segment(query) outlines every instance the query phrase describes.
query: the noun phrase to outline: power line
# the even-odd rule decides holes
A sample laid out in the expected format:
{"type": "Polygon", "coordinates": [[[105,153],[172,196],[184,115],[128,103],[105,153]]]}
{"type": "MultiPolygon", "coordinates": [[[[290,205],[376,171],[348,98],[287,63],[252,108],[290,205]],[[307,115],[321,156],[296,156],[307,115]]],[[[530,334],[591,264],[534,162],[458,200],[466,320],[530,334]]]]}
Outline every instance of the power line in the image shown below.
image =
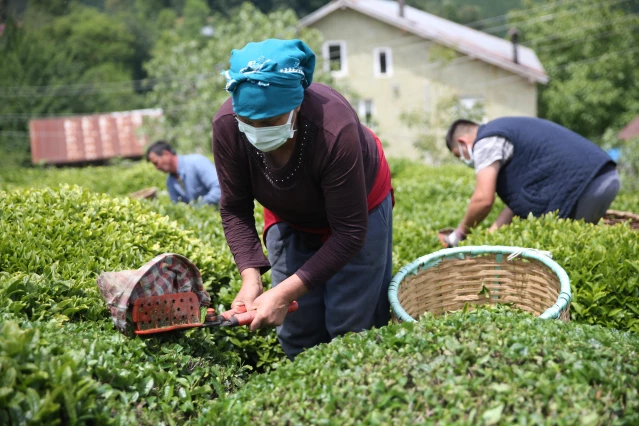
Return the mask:
{"type": "MultiPolygon", "coordinates": [[[[442,69],[454,64],[457,65],[469,62],[473,62],[477,60],[469,55],[462,55],[448,62],[442,63],[432,63],[418,66],[418,69],[423,70],[433,70],[442,69]]],[[[555,39],[557,37],[575,32],[578,30],[583,30],[590,27],[582,27],[554,34],[550,36],[541,37],[519,44],[523,45],[531,43],[535,41],[555,39]]],[[[629,20],[637,17],[638,14],[629,14],[632,16],[626,16],[622,18],[610,20],[598,23],[597,26],[608,24],[617,23],[624,20],[629,20]]],[[[424,44],[433,44],[433,42],[423,40],[411,44],[407,44],[401,47],[409,47],[424,44]]],[[[639,22],[627,26],[632,27],[636,26],[639,22]]],[[[622,28],[620,26],[616,29],[622,28]]]]}
{"type": "Polygon", "coordinates": [[[516,10],[508,13],[483,19],[464,24],[472,28],[479,26],[483,23],[487,21],[489,22],[497,20],[503,20],[507,19],[509,15],[518,14],[523,14],[541,9],[551,8],[552,7],[560,4],[569,3],[579,2],[582,0],[560,0],[555,2],[537,6],[531,8],[523,9],[516,10]]]}
{"type": "MultiPolygon", "coordinates": [[[[566,45],[574,44],[575,41],[587,41],[598,40],[612,34],[616,33],[616,30],[613,30],[605,32],[599,32],[599,37],[592,37],[586,36],[586,38],[579,37],[575,37],[565,40],[564,40],[559,43],[548,44],[542,45],[534,50],[539,51],[545,52],[559,50],[558,48],[562,47],[566,45]]],[[[639,22],[629,25],[625,28],[633,28],[639,25],[639,22]]]]}
{"type": "MultiPolygon", "coordinates": [[[[131,89],[131,81],[123,81],[125,82],[103,83],[88,84],[49,86],[37,86],[40,90],[32,89],[36,86],[21,86],[22,90],[17,90],[20,86],[6,93],[0,92],[0,98],[38,97],[57,96],[67,95],[72,96],[93,94],[100,93],[115,93],[123,91],[127,91],[131,89]]],[[[208,72],[186,77],[167,77],[144,80],[133,80],[136,81],[147,81],[155,85],[160,83],[179,82],[190,82],[203,80],[209,77],[219,75],[219,72],[208,72]]]]}
{"type": "MultiPolygon", "coordinates": [[[[0,114],[0,122],[21,121],[33,119],[44,119],[67,118],[71,118],[75,119],[80,118],[89,117],[97,115],[108,115],[121,112],[119,110],[114,112],[95,112],[87,113],[47,114],[12,113],[0,114]]],[[[187,104],[188,105],[183,105],[166,108],[148,108],[145,110],[161,110],[163,114],[168,114],[181,111],[194,109],[193,107],[187,104]]],[[[204,109],[209,107],[200,107],[204,109]]],[[[138,111],[146,111],[144,110],[135,110],[138,111]]]]}
{"type": "MultiPolygon", "coordinates": [[[[550,68],[547,70],[552,71],[565,68],[572,65],[596,61],[606,56],[639,51],[639,47],[634,47],[636,48],[625,49],[604,53],[604,54],[586,58],[580,60],[565,62],[550,68]]],[[[511,80],[515,80],[525,78],[519,75],[510,75],[512,76],[507,76],[496,79],[475,83],[473,87],[485,87],[511,80]]],[[[192,106],[182,106],[178,107],[173,107],[164,109],[163,112],[174,112],[189,109],[196,109],[192,106]]],[[[15,114],[15,116],[21,116],[21,118],[50,118],[53,116],[42,116],[23,114],[15,114]]],[[[0,115],[0,119],[5,116],[0,115]]],[[[76,116],[70,116],[75,118],[76,116]]],[[[93,113],[96,114],[101,114],[99,113],[93,113]]],[[[109,113],[101,113],[105,114],[109,113]]]]}
{"type": "MultiPolygon", "coordinates": [[[[128,92],[132,85],[145,83],[153,85],[164,82],[183,82],[200,80],[212,75],[216,75],[217,73],[202,73],[191,77],[177,78],[170,76],[138,80],[132,80],[119,82],[101,83],[99,88],[94,84],[87,84],[28,86],[2,87],[7,93],[0,92],[0,98],[8,99],[23,97],[71,96],[86,95],[101,93],[109,93],[128,92]]],[[[580,13],[587,9],[593,8],[605,3],[612,4],[628,1],[629,0],[609,0],[599,2],[581,9],[570,11],[565,11],[564,15],[580,13]]],[[[520,13],[542,9],[579,0],[564,0],[552,3],[518,11],[520,13]]],[[[520,25],[530,22],[537,22],[541,20],[547,20],[547,16],[529,19],[518,23],[520,25]]],[[[548,36],[520,43],[524,45],[539,40],[554,38],[558,35],[548,36]]],[[[502,25],[484,29],[481,31],[489,33],[493,30],[497,31],[505,26],[502,25]]],[[[405,41],[405,36],[389,40],[389,42],[400,41],[405,41]]],[[[408,45],[431,44],[430,40],[408,45]]],[[[223,69],[224,63],[214,65],[219,71],[223,69]]],[[[472,22],[465,26],[472,26],[472,22]]]]}
{"type": "MultiPolygon", "coordinates": [[[[24,113],[14,113],[0,114],[0,122],[4,119],[17,119],[18,121],[22,119],[40,119],[67,117],[76,118],[86,116],[105,114],[111,114],[108,112],[94,112],[96,113],[78,114],[70,115],[66,114],[38,115],[24,113]]],[[[547,69],[550,71],[563,68],[571,65],[589,62],[598,59],[607,55],[611,55],[621,53],[634,52],[639,50],[639,47],[609,52],[599,55],[578,60],[565,62],[547,69]]],[[[163,109],[163,113],[171,113],[186,110],[191,110],[195,108],[190,105],[183,105],[181,106],[171,107],[163,109]]],[[[497,79],[491,80],[487,83],[493,84],[503,80],[525,78],[516,74],[511,76],[501,77],[497,79]]],[[[456,65],[462,63],[476,61],[476,59],[462,57],[456,65]]],[[[436,64],[429,64],[434,69],[450,66],[455,60],[443,65],[432,66],[436,64]]]]}
{"type": "MultiPolygon", "coordinates": [[[[571,61],[560,64],[552,67],[547,70],[552,71],[563,69],[573,65],[586,63],[595,61],[607,56],[639,51],[639,46],[634,48],[626,49],[604,53],[604,54],[583,59],[575,61],[571,61]]],[[[506,81],[518,79],[522,79],[524,77],[517,75],[514,75],[486,81],[473,84],[474,87],[486,87],[505,82],[506,81]]]]}
{"type": "MultiPolygon", "coordinates": [[[[446,68],[452,65],[458,65],[478,60],[469,56],[462,56],[444,64],[438,63],[433,63],[420,66],[419,69],[424,70],[436,70],[446,68]]],[[[31,114],[22,114],[9,113],[0,115],[0,121],[5,121],[13,119],[31,118],[35,117],[31,114]]],[[[613,20],[606,21],[595,25],[602,25],[608,23],[615,23],[624,20],[628,20],[635,17],[638,14],[630,14],[633,16],[626,16],[622,18],[613,20]]],[[[553,45],[547,46],[553,50],[559,46],[567,44],[574,40],[584,40],[577,36],[576,38],[565,40],[557,45],[553,45]]],[[[551,36],[553,38],[589,27],[581,27],[579,28],[570,30],[555,34],[551,36]]],[[[206,74],[201,74],[191,78],[184,78],[180,81],[189,81],[195,79],[199,79],[206,74]]],[[[58,114],[56,115],[45,115],[37,116],[42,118],[61,116],[68,116],[68,114],[58,114]]],[[[179,110],[184,108],[173,107],[166,110],[167,113],[179,110]]],[[[534,41],[550,39],[550,37],[541,37],[527,42],[528,44],[534,41]]],[[[614,32],[614,30],[604,33],[597,33],[602,35],[593,39],[597,40],[603,36],[614,32]]],[[[639,25],[639,22],[627,26],[632,27],[639,25]]],[[[90,113],[87,115],[100,114],[98,113],[90,113]]]]}
{"type": "MultiPolygon", "coordinates": [[[[585,10],[604,4],[609,4],[625,2],[630,0],[604,0],[599,2],[592,5],[589,5],[584,8],[568,11],[564,11],[564,16],[577,13],[581,13],[585,10]]],[[[391,39],[390,39],[385,42],[390,47],[397,42],[397,44],[401,44],[406,41],[407,36],[403,36],[391,39]]],[[[499,28],[503,27],[501,24],[500,26],[490,27],[485,29],[479,30],[473,30],[489,34],[490,36],[491,29],[499,28]]],[[[539,16],[525,21],[521,21],[516,24],[520,26],[529,22],[533,21],[537,22],[539,20],[539,16]]],[[[423,40],[414,44],[423,43],[432,43],[432,40],[423,40]]],[[[414,37],[418,38],[423,39],[423,37],[416,35],[411,35],[408,37],[414,37]]],[[[555,16],[553,15],[545,15],[543,20],[549,20],[547,16],[555,16]]],[[[504,40],[498,36],[500,40],[504,40]]],[[[576,1],[574,0],[567,0],[570,1],[576,1]]],[[[529,10],[535,9],[534,7],[529,10]]],[[[465,25],[459,24],[457,24],[463,26],[465,25]]],[[[494,31],[496,32],[500,30],[494,31]]]]}
{"type": "Polygon", "coordinates": [[[524,21],[518,21],[486,29],[482,29],[483,32],[491,33],[498,32],[509,29],[511,26],[515,25],[521,28],[524,28],[528,26],[532,23],[545,22],[554,19],[556,15],[562,17],[580,13],[588,10],[597,8],[601,5],[605,4],[610,5],[626,2],[630,0],[610,0],[608,1],[602,1],[597,3],[573,10],[561,11],[551,14],[529,19],[524,21]]]}
{"type": "MultiPolygon", "coordinates": [[[[582,31],[587,28],[599,26],[606,24],[618,23],[631,20],[637,17],[637,13],[632,13],[619,18],[598,23],[585,27],[575,28],[548,36],[540,37],[520,43],[522,46],[536,42],[554,39],[566,34],[582,31]]],[[[66,93],[54,92],[45,94],[41,93],[31,93],[15,94],[12,96],[4,96],[0,92],[0,98],[29,97],[66,96],[65,95],[71,96],[86,95],[97,93],[117,93],[117,90],[107,90],[93,87],[93,90],[89,90],[84,92],[71,91],[66,93]]],[[[202,73],[189,77],[177,78],[165,77],[160,79],[156,79],[157,82],[179,82],[200,81],[212,76],[218,76],[218,73],[202,73]]],[[[457,64],[467,62],[471,62],[476,60],[468,56],[461,56],[458,60],[454,60],[447,64],[441,65],[429,64],[419,68],[430,69],[444,68],[453,63],[457,64]]],[[[400,47],[414,47],[419,45],[434,44],[429,40],[421,40],[414,43],[406,44],[400,47]]],[[[70,85],[66,86],[48,86],[57,89],[59,87],[73,87],[71,88],[81,87],[87,85],[70,85]]],[[[633,28],[637,23],[628,26],[633,28]]],[[[38,86],[42,88],[47,86],[38,86]]]]}
{"type": "MultiPolygon", "coordinates": [[[[567,62],[551,68],[551,70],[555,70],[565,68],[572,65],[594,61],[610,55],[624,54],[625,53],[639,51],[639,46],[631,49],[626,49],[610,52],[597,56],[583,59],[583,60],[567,62]]],[[[503,84],[507,81],[523,78],[518,75],[514,75],[505,77],[497,79],[474,84],[474,87],[488,87],[497,84],[503,84]]],[[[0,135],[5,133],[17,139],[30,140],[30,136],[28,132],[14,131],[0,131],[0,135]]],[[[67,133],[63,132],[45,132],[46,136],[54,135],[58,136],[67,133]]],[[[43,133],[38,132],[40,136],[43,133]]]]}
{"type": "MultiPolygon", "coordinates": [[[[217,75],[217,73],[203,73],[195,76],[182,78],[174,78],[168,77],[153,79],[157,82],[169,81],[180,82],[198,80],[210,75],[217,75]]],[[[447,67],[453,64],[458,64],[475,61],[476,59],[468,57],[461,57],[445,64],[429,64],[424,67],[426,69],[438,69],[447,67]]],[[[543,40],[554,39],[562,35],[578,31],[583,31],[586,27],[581,27],[548,36],[526,41],[520,44],[529,44],[534,42],[543,40]]],[[[0,115],[0,120],[4,121],[15,119],[19,120],[25,118],[33,118],[36,116],[29,114],[10,114],[0,115]]],[[[630,14],[620,18],[595,24],[594,26],[599,26],[608,23],[614,23],[629,20],[635,18],[637,14],[630,14]]],[[[68,85],[64,86],[22,86],[22,88],[42,88],[53,87],[57,89],[58,87],[75,88],[85,87],[90,85],[68,85]]],[[[49,96],[42,94],[29,94],[25,93],[24,96],[49,96]]],[[[558,45],[563,45],[576,39],[566,40],[558,45]]],[[[120,83],[110,83],[111,85],[124,84],[129,82],[122,82],[120,83]]],[[[431,44],[433,42],[427,41],[422,41],[418,44],[425,43],[431,44]]],[[[177,108],[171,108],[166,111],[168,112],[177,110],[177,108]]],[[[50,116],[38,116],[41,117],[55,117],[56,115],[48,115],[50,116]]],[[[635,27],[637,23],[629,25],[629,27],[635,27]]],[[[414,44],[405,45],[406,48],[414,44]]],[[[613,31],[601,34],[609,34],[613,31]]],[[[66,115],[58,115],[56,116],[68,116],[66,115]]],[[[548,46],[552,48],[557,46],[548,46]]],[[[137,81],[145,81],[143,80],[134,80],[137,81]]],[[[90,113],[92,115],[97,113],[90,113]]]]}
{"type": "Polygon", "coordinates": [[[588,26],[582,26],[558,33],[532,39],[519,43],[523,45],[528,45],[538,41],[551,40],[556,40],[558,36],[567,34],[579,31],[583,31],[584,29],[596,27],[601,26],[605,24],[609,24],[627,21],[631,20],[637,17],[639,15],[636,13],[631,13],[615,19],[614,19],[596,23],[588,26]]]}

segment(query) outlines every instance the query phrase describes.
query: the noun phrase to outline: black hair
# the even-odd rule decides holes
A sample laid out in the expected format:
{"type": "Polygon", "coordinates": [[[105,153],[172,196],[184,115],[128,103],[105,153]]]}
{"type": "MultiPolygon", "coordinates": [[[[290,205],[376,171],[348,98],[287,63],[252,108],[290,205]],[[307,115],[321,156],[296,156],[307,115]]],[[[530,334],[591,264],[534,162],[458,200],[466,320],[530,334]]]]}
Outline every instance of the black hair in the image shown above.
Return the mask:
{"type": "Polygon", "coordinates": [[[454,144],[462,132],[474,127],[478,126],[478,124],[470,120],[464,119],[458,119],[452,123],[446,135],[446,144],[449,150],[452,151],[454,144]]]}
{"type": "Polygon", "coordinates": [[[151,152],[159,156],[161,156],[165,150],[175,155],[176,153],[172,146],[168,142],[161,140],[155,142],[150,146],[148,148],[145,156],[147,161],[149,161],[149,156],[151,152]]]}

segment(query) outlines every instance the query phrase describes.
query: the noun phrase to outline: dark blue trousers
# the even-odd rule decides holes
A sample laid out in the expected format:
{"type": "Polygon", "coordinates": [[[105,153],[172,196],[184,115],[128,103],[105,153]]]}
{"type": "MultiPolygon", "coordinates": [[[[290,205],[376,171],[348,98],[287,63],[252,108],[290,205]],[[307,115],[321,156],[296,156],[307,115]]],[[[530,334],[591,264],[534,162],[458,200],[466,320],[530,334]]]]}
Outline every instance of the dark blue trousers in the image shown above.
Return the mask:
{"type": "MultiPolygon", "coordinates": [[[[352,257],[347,265],[323,285],[317,287],[298,299],[299,311],[288,314],[283,324],[277,328],[277,336],[284,351],[291,360],[305,349],[330,341],[334,338],[349,332],[358,332],[375,327],[387,325],[390,318],[390,307],[387,295],[388,288],[392,275],[392,203],[390,194],[383,202],[369,213],[368,229],[364,247],[352,257]]],[[[272,283],[274,287],[293,274],[318,251],[322,244],[320,236],[297,230],[285,223],[278,223],[268,230],[266,240],[269,260],[272,266],[272,283]]]]}

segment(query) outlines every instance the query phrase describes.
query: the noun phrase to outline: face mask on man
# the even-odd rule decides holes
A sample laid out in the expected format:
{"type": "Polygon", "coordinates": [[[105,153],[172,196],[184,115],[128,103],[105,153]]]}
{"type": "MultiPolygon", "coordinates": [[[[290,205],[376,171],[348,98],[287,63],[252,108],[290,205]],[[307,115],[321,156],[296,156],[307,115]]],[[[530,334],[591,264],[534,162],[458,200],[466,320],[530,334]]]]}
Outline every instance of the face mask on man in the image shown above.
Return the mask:
{"type": "Polygon", "coordinates": [[[294,130],[292,120],[294,110],[292,110],[288,118],[287,123],[282,125],[257,128],[249,125],[236,118],[240,131],[244,133],[251,144],[257,149],[263,152],[270,152],[282,146],[288,139],[293,137],[296,130],[294,130]]]}
{"type": "Polygon", "coordinates": [[[467,159],[465,155],[464,154],[463,147],[464,146],[459,143],[458,142],[458,147],[460,154],[460,160],[464,162],[468,167],[474,168],[474,156],[473,151],[471,147],[467,147],[468,157],[467,159]]]}

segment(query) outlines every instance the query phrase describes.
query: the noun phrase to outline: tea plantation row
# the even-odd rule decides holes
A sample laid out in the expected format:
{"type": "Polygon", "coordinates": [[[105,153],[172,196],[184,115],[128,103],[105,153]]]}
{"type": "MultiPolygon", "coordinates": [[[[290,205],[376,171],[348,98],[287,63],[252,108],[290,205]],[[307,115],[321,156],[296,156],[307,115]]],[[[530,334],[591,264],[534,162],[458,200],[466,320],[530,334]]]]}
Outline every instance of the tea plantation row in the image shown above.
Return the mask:
{"type": "MultiPolygon", "coordinates": [[[[369,424],[454,422],[544,424],[585,419],[584,423],[636,424],[636,396],[623,389],[637,389],[637,336],[624,330],[639,331],[638,236],[626,226],[606,227],[546,218],[519,221],[490,236],[484,228],[470,237],[468,244],[508,244],[552,250],[554,257],[569,273],[573,287],[572,319],[581,324],[566,325],[540,321],[512,311],[458,314],[442,319],[427,318],[417,325],[397,325],[347,337],[308,352],[291,364],[284,360],[272,329],[251,333],[246,329],[198,330],[143,340],[125,338],[114,330],[94,281],[101,272],[137,268],[160,252],[183,253],[199,267],[217,308],[227,308],[239,285],[238,275],[224,240],[217,211],[209,207],[196,208],[171,204],[165,195],[154,201],[134,201],[123,195],[148,185],[162,186],[163,176],[146,164],[125,164],[118,166],[76,170],[32,170],[19,174],[0,171],[0,214],[0,232],[4,237],[0,243],[0,424],[236,424],[248,420],[263,424],[346,424],[364,421],[369,424]],[[615,331],[584,324],[596,324],[623,330],[615,331]],[[217,397],[241,391],[218,402],[217,397]],[[58,184],[80,184],[83,188],[58,184]]],[[[392,163],[397,202],[394,213],[395,269],[419,256],[439,249],[435,230],[457,225],[473,188],[472,173],[464,168],[435,169],[400,160],[392,163]]],[[[614,208],[639,211],[639,201],[634,194],[621,194],[614,208]]],[[[262,216],[258,207],[256,217],[259,225],[262,216]]]]}

